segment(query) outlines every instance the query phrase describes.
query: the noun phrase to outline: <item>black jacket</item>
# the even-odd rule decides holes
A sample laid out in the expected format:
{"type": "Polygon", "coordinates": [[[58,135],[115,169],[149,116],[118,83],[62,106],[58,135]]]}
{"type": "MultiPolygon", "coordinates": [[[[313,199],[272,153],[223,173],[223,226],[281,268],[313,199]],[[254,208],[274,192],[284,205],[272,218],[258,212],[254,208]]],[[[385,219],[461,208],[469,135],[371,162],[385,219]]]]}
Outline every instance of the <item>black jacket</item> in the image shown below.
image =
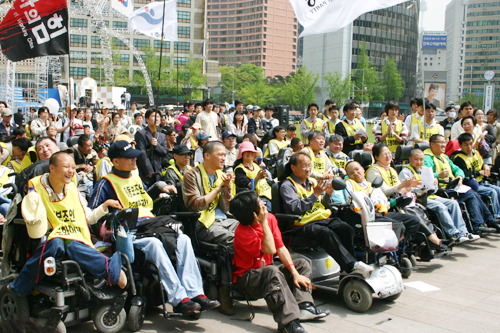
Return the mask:
{"type": "Polygon", "coordinates": [[[147,158],[142,161],[138,162],[139,175],[140,175],[142,180],[149,186],[157,180],[156,178],[153,180],[145,176],[152,174],[152,172],[162,172],[161,160],[167,155],[166,140],[165,134],[158,132],[155,133],[158,143],[156,147],[151,150],[152,147],[151,142],[152,134],[149,128],[138,131],[135,135],[136,149],[143,151],[146,154],[147,158]]]}

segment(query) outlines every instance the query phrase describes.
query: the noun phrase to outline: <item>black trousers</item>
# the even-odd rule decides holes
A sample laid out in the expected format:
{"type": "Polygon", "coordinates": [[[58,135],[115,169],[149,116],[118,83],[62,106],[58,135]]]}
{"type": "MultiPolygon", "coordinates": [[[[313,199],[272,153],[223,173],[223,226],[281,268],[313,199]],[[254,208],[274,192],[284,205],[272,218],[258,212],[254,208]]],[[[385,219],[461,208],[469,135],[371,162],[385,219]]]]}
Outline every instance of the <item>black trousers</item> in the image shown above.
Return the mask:
{"type": "Polygon", "coordinates": [[[337,218],[312,222],[302,226],[294,226],[293,237],[300,237],[310,239],[316,241],[340,266],[343,271],[349,272],[353,269],[353,264],[356,260],[353,242],[354,236],[354,230],[351,226],[337,218]]]}
{"type": "Polygon", "coordinates": [[[419,229],[420,225],[420,219],[417,217],[413,215],[394,212],[389,212],[386,216],[392,219],[403,223],[403,224],[405,228],[404,236],[405,234],[405,239],[409,239],[414,236],[419,229]]]}

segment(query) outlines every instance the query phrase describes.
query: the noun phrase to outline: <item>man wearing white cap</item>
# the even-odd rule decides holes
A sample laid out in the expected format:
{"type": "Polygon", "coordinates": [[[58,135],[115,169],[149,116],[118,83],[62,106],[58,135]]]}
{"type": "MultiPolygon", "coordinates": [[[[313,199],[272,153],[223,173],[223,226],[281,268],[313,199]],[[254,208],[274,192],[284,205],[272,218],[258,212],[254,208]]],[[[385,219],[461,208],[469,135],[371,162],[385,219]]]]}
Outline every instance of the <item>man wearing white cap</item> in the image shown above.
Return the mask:
{"type": "Polygon", "coordinates": [[[128,129],[129,126],[133,123],[132,119],[128,115],[124,114],[125,110],[125,106],[124,105],[120,105],[118,106],[117,107],[117,111],[120,116],[120,120],[119,124],[128,129]]]}
{"type": "Polygon", "coordinates": [[[50,173],[31,179],[28,184],[30,192],[23,201],[22,212],[26,222],[28,233],[31,238],[40,238],[46,234],[49,221],[52,229],[48,236],[47,242],[37,248],[25,265],[19,275],[8,287],[11,292],[20,297],[24,297],[30,294],[34,286],[46,275],[42,264],[46,258],[51,257],[58,259],[67,256],[78,263],[93,275],[105,278],[111,286],[116,284],[122,289],[126,287],[127,281],[126,275],[121,269],[121,258],[118,252],[112,257],[108,259],[94,248],[87,223],[94,224],[108,212],[108,207],[122,209],[121,204],[116,200],[108,200],[94,210],[87,208],[87,202],[79,193],[77,187],[72,181],[75,171],[75,163],[71,155],[63,152],[59,152],[52,155],[49,162],[50,173]]]}
{"type": "Polygon", "coordinates": [[[5,108],[1,111],[2,121],[0,124],[0,137],[6,137],[10,135],[11,135],[12,130],[13,130],[11,122],[13,114],[10,108],[5,108]]]}

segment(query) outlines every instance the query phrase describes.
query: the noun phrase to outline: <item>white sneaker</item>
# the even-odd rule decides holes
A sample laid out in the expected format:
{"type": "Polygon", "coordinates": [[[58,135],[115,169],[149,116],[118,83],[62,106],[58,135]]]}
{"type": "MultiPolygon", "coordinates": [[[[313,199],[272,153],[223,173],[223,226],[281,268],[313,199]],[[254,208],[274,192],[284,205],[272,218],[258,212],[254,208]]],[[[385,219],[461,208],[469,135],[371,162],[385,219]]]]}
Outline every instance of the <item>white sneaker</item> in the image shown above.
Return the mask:
{"type": "Polygon", "coordinates": [[[371,274],[371,273],[374,269],[374,268],[360,261],[357,261],[354,265],[353,271],[350,273],[355,273],[360,274],[365,278],[369,278],[371,274]]]}
{"type": "Polygon", "coordinates": [[[468,233],[467,236],[470,242],[476,241],[476,240],[480,239],[480,236],[475,234],[468,233]]]}
{"type": "Polygon", "coordinates": [[[470,241],[469,237],[465,234],[461,234],[463,235],[459,236],[457,244],[462,244],[466,242],[469,242],[470,241]]]}

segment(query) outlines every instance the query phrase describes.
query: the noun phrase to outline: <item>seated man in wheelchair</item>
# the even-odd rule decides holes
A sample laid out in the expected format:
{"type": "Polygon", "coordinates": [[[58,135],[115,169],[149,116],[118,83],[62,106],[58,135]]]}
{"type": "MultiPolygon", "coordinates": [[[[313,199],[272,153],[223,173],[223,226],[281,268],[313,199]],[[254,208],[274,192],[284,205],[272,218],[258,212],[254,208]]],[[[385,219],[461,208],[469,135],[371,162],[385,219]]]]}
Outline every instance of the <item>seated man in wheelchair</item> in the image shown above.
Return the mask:
{"type": "MultiPolygon", "coordinates": [[[[459,204],[456,200],[440,197],[436,195],[427,196],[427,208],[437,215],[447,235],[451,236],[458,244],[468,241],[475,241],[481,237],[478,235],[470,234],[467,229],[461,211],[459,204]]],[[[420,180],[425,157],[424,153],[419,149],[412,149],[409,160],[410,164],[404,166],[399,175],[401,181],[415,177],[415,179],[420,180]]],[[[438,180],[435,178],[435,185],[438,185],[438,180]]]]}
{"type": "MultiPolygon", "coordinates": [[[[201,275],[194,254],[190,239],[187,235],[177,232],[175,254],[177,258],[177,273],[175,270],[163,244],[158,238],[152,237],[134,238],[133,243],[134,247],[144,253],[147,260],[157,263],[160,270],[161,282],[168,295],[169,302],[174,307],[174,311],[180,313],[192,313],[201,310],[213,309],[219,306],[219,302],[209,300],[204,294],[201,275]]],[[[167,185],[163,182],[159,182],[153,185],[156,189],[146,192],[145,187],[139,176],[131,171],[136,169],[136,159],[142,152],[135,149],[126,141],[117,141],[109,148],[109,157],[113,163],[113,168],[111,173],[107,175],[96,184],[90,203],[90,207],[96,207],[102,202],[111,199],[118,200],[124,208],[139,208],[139,217],[136,225],[144,223],[151,223],[166,216],[155,217],[152,213],[153,201],[149,193],[153,194],[160,187],[163,191],[176,190],[173,185],[167,185]]]]}
{"type": "Polygon", "coordinates": [[[312,165],[311,177],[317,180],[322,179],[329,178],[329,179],[333,178],[332,165],[330,158],[326,155],[324,147],[325,147],[325,134],[320,131],[312,131],[309,135],[309,146],[305,147],[302,151],[308,154],[311,159],[312,165]]]}
{"type": "Polygon", "coordinates": [[[164,179],[167,184],[177,185],[177,183],[182,183],[184,178],[184,174],[191,169],[190,162],[192,151],[185,145],[178,145],[173,148],[173,164],[170,160],[170,166],[166,170],[164,179]]]}
{"type": "Polygon", "coordinates": [[[309,320],[326,317],[330,311],[323,311],[316,308],[311,293],[311,265],[307,260],[300,258],[292,261],[290,254],[283,242],[276,218],[266,210],[266,205],[255,191],[247,190],[236,195],[231,202],[230,211],[240,222],[235,232],[234,247],[235,251],[234,258],[235,268],[233,274],[233,282],[238,290],[249,298],[265,298],[269,309],[272,313],[280,331],[301,333],[305,332],[298,320],[309,320]],[[282,264],[279,266],[273,265],[273,254],[278,255],[282,264]]]}
{"type": "MultiPolygon", "coordinates": [[[[491,198],[493,205],[493,209],[497,219],[500,217],[500,204],[499,200],[500,196],[500,187],[488,183],[483,180],[490,176],[490,166],[484,163],[483,159],[478,150],[474,149],[475,144],[473,135],[466,133],[462,133],[458,138],[459,145],[461,150],[453,153],[452,158],[454,163],[463,171],[465,176],[464,183],[472,187],[478,194],[491,198]],[[476,180],[478,185],[474,180],[476,180]]],[[[500,225],[498,223],[490,225],[500,232],[500,225]]]]}
{"type": "Polygon", "coordinates": [[[87,203],[83,197],[78,191],[72,179],[76,171],[76,165],[72,156],[64,152],[55,152],[50,158],[50,173],[31,179],[28,184],[30,193],[24,198],[23,206],[32,206],[31,209],[23,207],[23,211],[38,211],[38,205],[43,205],[46,210],[46,214],[34,216],[31,220],[26,221],[29,235],[33,238],[40,238],[44,236],[47,230],[47,219],[52,229],[46,242],[38,247],[26,263],[19,275],[13,282],[8,285],[8,289],[16,295],[22,297],[29,295],[35,286],[45,275],[42,262],[48,257],[53,257],[57,259],[67,256],[93,275],[104,278],[112,285],[117,285],[123,289],[127,284],[127,278],[121,267],[121,258],[118,252],[109,259],[94,248],[87,223],[94,224],[108,212],[108,207],[119,209],[123,208],[117,200],[106,200],[92,211],[87,207],[87,203]]]}
{"type": "Polygon", "coordinates": [[[469,190],[464,193],[455,190],[461,186],[465,175],[462,170],[458,167],[444,154],[446,146],[446,142],[444,136],[436,134],[431,136],[429,140],[431,148],[424,151],[425,156],[424,167],[431,167],[434,173],[434,177],[438,179],[440,187],[444,189],[450,198],[455,198],[459,203],[464,202],[470,215],[473,226],[474,232],[492,232],[497,230],[491,227],[484,227],[485,222],[489,226],[497,225],[497,221],[491,213],[486,205],[475,191],[469,190]],[[449,186],[453,186],[453,188],[447,188],[447,182],[449,186]]]}
{"type": "Polygon", "coordinates": [[[347,273],[358,273],[368,278],[373,270],[371,266],[355,259],[354,244],[354,230],[351,226],[337,218],[331,218],[332,212],[327,208],[333,192],[332,183],[322,179],[318,181],[310,177],[312,166],[311,158],[304,152],[293,153],[287,166],[287,170],[289,175],[280,188],[280,194],[283,201],[283,208],[285,213],[289,214],[302,215],[302,220],[294,222],[293,231],[293,236],[314,240],[338,263],[343,271],[347,273]]]}

